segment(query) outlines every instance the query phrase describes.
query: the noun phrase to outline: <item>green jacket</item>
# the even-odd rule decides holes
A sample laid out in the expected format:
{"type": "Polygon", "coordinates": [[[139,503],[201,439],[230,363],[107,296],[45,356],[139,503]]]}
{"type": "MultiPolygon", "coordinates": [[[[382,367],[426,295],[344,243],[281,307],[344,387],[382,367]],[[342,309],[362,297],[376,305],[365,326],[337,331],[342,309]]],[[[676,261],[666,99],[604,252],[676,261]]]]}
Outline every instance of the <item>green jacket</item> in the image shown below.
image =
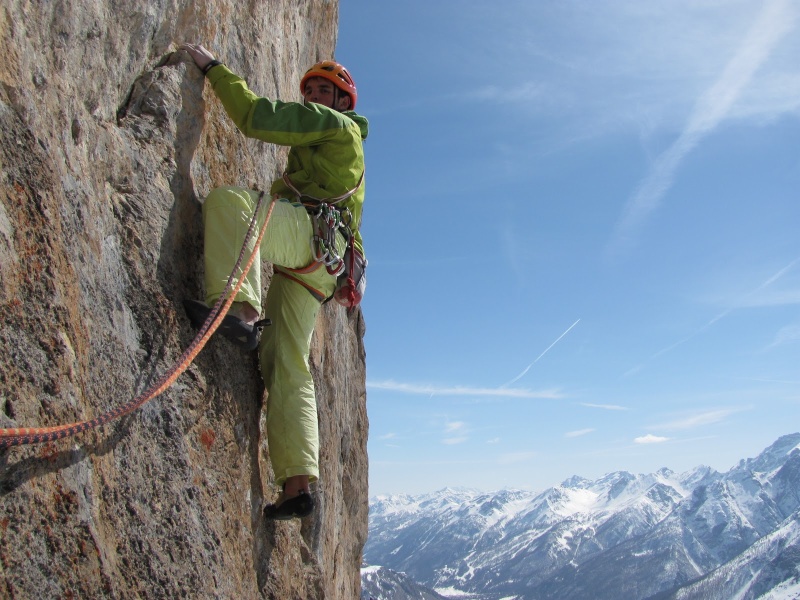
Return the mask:
{"type": "MultiPolygon", "coordinates": [[[[359,230],[365,193],[364,175],[364,158],[362,142],[368,135],[368,120],[352,111],[339,112],[322,105],[312,103],[286,102],[259,97],[248,88],[246,82],[222,64],[208,70],[207,77],[230,118],[244,135],[267,142],[291,147],[285,172],[294,187],[304,195],[320,199],[341,196],[361,184],[353,195],[336,205],[348,208],[352,216],[351,227],[356,247],[364,254],[363,244],[359,230]]],[[[270,193],[291,199],[297,196],[281,178],[271,185],[270,193]]]]}

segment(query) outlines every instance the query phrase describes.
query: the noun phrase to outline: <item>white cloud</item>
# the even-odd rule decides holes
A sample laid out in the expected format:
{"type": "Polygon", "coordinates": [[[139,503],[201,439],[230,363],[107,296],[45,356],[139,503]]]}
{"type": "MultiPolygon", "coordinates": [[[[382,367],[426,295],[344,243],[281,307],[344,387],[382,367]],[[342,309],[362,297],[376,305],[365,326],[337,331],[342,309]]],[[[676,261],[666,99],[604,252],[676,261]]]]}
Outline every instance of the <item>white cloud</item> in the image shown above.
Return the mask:
{"type": "Polygon", "coordinates": [[[652,444],[668,442],[671,439],[667,437],[656,436],[651,434],[647,434],[647,435],[635,438],[634,442],[638,444],[652,444]]]}
{"type": "Polygon", "coordinates": [[[782,328],[776,333],[772,342],[767,349],[771,349],[788,344],[800,342],[800,323],[793,323],[782,328]]]}
{"type": "Polygon", "coordinates": [[[486,388],[462,386],[455,386],[447,387],[424,384],[403,383],[390,380],[383,381],[367,381],[366,388],[371,389],[376,389],[416,395],[432,396],[436,395],[447,396],[474,396],[520,398],[537,399],[559,399],[565,396],[557,390],[533,390],[521,388],[486,388]]]}
{"type": "Polygon", "coordinates": [[[452,433],[458,431],[464,430],[466,427],[466,423],[459,421],[453,421],[455,422],[450,422],[445,425],[445,433],[452,433]]]}
{"type": "MultiPolygon", "coordinates": [[[[737,309],[748,307],[753,308],[759,308],[800,303],[800,289],[793,289],[789,291],[773,292],[770,288],[777,282],[784,280],[787,274],[792,273],[800,262],[800,257],[797,257],[769,277],[752,290],[744,294],[740,293],[719,295],[707,301],[727,307],[713,317],[701,327],[683,338],[661,349],[650,357],[646,363],[670,352],[708,330],[718,322],[726,318],[737,309]]],[[[623,376],[626,377],[639,372],[644,368],[644,364],[640,364],[627,371],[623,376]]],[[[784,332],[787,337],[785,341],[792,341],[793,331],[790,329],[784,332]]],[[[737,279],[743,279],[740,274],[737,279]]],[[[790,287],[793,282],[789,282],[790,287]]]]}
{"type": "Polygon", "coordinates": [[[565,435],[565,437],[570,438],[580,437],[596,431],[595,429],[591,428],[584,429],[568,432],[565,435]]]}
{"type": "Polygon", "coordinates": [[[791,290],[778,290],[769,294],[762,294],[746,300],[741,303],[738,307],[774,307],[800,304],[800,289],[795,289],[791,290]]]}
{"type": "Polygon", "coordinates": [[[464,443],[469,440],[468,433],[469,433],[467,423],[460,421],[448,421],[444,427],[444,437],[441,442],[446,445],[455,445],[464,443]]]}
{"type": "MultiPolygon", "coordinates": [[[[497,99],[498,103],[515,100],[535,114],[584,115],[583,126],[605,128],[638,122],[654,128],[669,127],[696,101],[697,90],[705,87],[731,63],[730,57],[749,51],[750,60],[758,60],[757,48],[772,49],[796,23],[797,5],[790,0],[769,3],[759,16],[762,3],[734,1],[675,0],[669,3],[581,2],[581,19],[574,19],[574,9],[557,5],[524,2],[504,15],[493,12],[482,16],[482,27],[493,25],[503,30],[502,39],[493,39],[464,67],[484,75],[473,87],[477,92],[461,94],[461,98],[497,99]],[[538,77],[532,84],[527,75],[533,68],[538,77]]],[[[733,117],[786,112],[800,107],[796,66],[797,40],[787,39],[788,43],[771,53],[770,68],[758,73],[757,85],[738,91],[735,102],[720,96],[714,106],[725,109],[725,115],[733,117]]],[[[714,91],[734,90],[731,86],[714,91]]],[[[474,77],[464,77],[464,81],[474,81],[474,77]]],[[[713,117],[714,111],[701,113],[713,117]]]]}
{"type": "Polygon", "coordinates": [[[629,409],[623,406],[617,405],[606,404],[584,403],[580,403],[580,405],[585,407],[592,408],[615,411],[625,411],[629,409]]]}
{"type": "Polygon", "coordinates": [[[699,142],[729,116],[736,102],[751,83],[757,71],[767,60],[777,45],[794,26],[795,9],[788,0],[774,0],[767,3],[730,60],[717,79],[697,100],[677,140],[655,160],[653,165],[628,203],[619,222],[610,248],[614,254],[630,245],[644,222],[661,203],[664,196],[671,186],[677,170],[687,155],[696,147],[699,142]]]}
{"type": "Polygon", "coordinates": [[[465,436],[460,437],[446,438],[442,440],[442,443],[446,445],[455,445],[464,443],[468,441],[468,438],[465,436]]]}
{"type": "Polygon", "coordinates": [[[725,316],[735,308],[741,308],[746,307],[750,308],[780,306],[795,304],[800,304],[800,281],[797,277],[797,267],[800,263],[800,257],[797,257],[769,277],[756,287],[747,293],[728,301],[728,305],[732,307],[714,319],[710,324],[725,316]],[[776,283],[782,283],[783,288],[777,288],[776,283]]]}
{"type": "Polygon", "coordinates": [[[700,412],[678,419],[665,423],[660,424],[653,428],[672,430],[684,430],[714,424],[723,421],[733,414],[746,410],[743,408],[724,408],[700,412]]]}

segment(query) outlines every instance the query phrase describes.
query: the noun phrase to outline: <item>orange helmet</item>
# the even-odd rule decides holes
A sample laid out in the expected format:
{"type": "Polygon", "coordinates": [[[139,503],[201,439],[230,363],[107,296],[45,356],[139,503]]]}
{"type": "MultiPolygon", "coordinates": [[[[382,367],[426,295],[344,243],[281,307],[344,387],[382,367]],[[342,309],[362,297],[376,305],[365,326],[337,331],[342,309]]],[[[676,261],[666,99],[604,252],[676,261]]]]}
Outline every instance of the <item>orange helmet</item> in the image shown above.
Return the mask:
{"type": "Polygon", "coordinates": [[[332,82],[336,87],[350,96],[351,102],[350,110],[354,110],[357,99],[357,91],[355,83],[352,77],[344,66],[332,60],[325,60],[314,65],[306,72],[301,80],[300,85],[301,93],[304,93],[305,84],[308,79],[314,77],[322,77],[332,82]]]}

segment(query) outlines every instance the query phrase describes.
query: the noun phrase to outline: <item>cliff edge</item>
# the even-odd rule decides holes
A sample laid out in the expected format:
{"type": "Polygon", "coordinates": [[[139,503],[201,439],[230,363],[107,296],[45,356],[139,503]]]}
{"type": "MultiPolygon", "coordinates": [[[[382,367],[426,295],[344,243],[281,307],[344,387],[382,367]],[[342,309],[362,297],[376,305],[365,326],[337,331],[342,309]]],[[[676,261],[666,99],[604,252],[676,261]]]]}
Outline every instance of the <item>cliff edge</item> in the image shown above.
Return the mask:
{"type": "MultiPolygon", "coordinates": [[[[245,139],[231,123],[187,55],[173,52],[182,41],[203,43],[262,95],[297,99],[297,82],[308,65],[334,54],[339,4],[330,0],[277,0],[245,3],[222,0],[35,2],[7,0],[0,11],[0,304],[0,427],[51,426],[94,418],[136,396],[173,365],[195,335],[180,306],[184,299],[202,297],[202,236],[200,201],[213,187],[228,184],[265,189],[282,170],[286,150],[245,139]]],[[[207,598],[358,599],[359,569],[367,528],[367,426],[362,315],[329,302],[321,312],[310,357],[317,387],[321,450],[317,513],[301,522],[265,523],[260,509],[276,497],[261,411],[266,399],[256,357],[215,336],[174,386],[129,416],[63,441],[0,450],[0,598],[207,598]]],[[[265,282],[272,266],[263,265],[265,282]]]]}

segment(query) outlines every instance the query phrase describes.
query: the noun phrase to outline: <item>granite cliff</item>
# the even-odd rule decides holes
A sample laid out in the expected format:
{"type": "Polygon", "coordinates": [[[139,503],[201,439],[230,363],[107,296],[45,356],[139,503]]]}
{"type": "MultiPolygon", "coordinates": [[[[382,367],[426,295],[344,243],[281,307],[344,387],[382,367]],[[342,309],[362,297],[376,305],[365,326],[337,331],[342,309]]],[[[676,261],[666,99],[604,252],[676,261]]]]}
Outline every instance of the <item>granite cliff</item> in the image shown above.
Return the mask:
{"type": "MultiPolygon", "coordinates": [[[[296,99],[297,80],[309,64],[334,55],[339,4],[331,0],[153,0],[148,2],[7,0],[0,9],[0,342],[0,427],[48,426],[89,419],[129,400],[169,368],[195,336],[180,303],[202,295],[202,235],[199,202],[216,185],[231,184],[264,189],[281,170],[286,151],[243,138],[228,120],[194,63],[176,48],[181,42],[202,42],[262,95],[296,99]]],[[[331,303],[323,307],[312,348],[312,364],[317,385],[322,451],[318,512],[301,522],[267,523],[260,508],[276,497],[261,411],[266,399],[255,356],[214,337],[172,388],[126,418],[62,441],[0,450],[0,598],[205,598],[358,599],[359,569],[367,528],[367,428],[362,314],[331,303]]],[[[263,265],[266,283],[272,266],[263,265]]]]}

